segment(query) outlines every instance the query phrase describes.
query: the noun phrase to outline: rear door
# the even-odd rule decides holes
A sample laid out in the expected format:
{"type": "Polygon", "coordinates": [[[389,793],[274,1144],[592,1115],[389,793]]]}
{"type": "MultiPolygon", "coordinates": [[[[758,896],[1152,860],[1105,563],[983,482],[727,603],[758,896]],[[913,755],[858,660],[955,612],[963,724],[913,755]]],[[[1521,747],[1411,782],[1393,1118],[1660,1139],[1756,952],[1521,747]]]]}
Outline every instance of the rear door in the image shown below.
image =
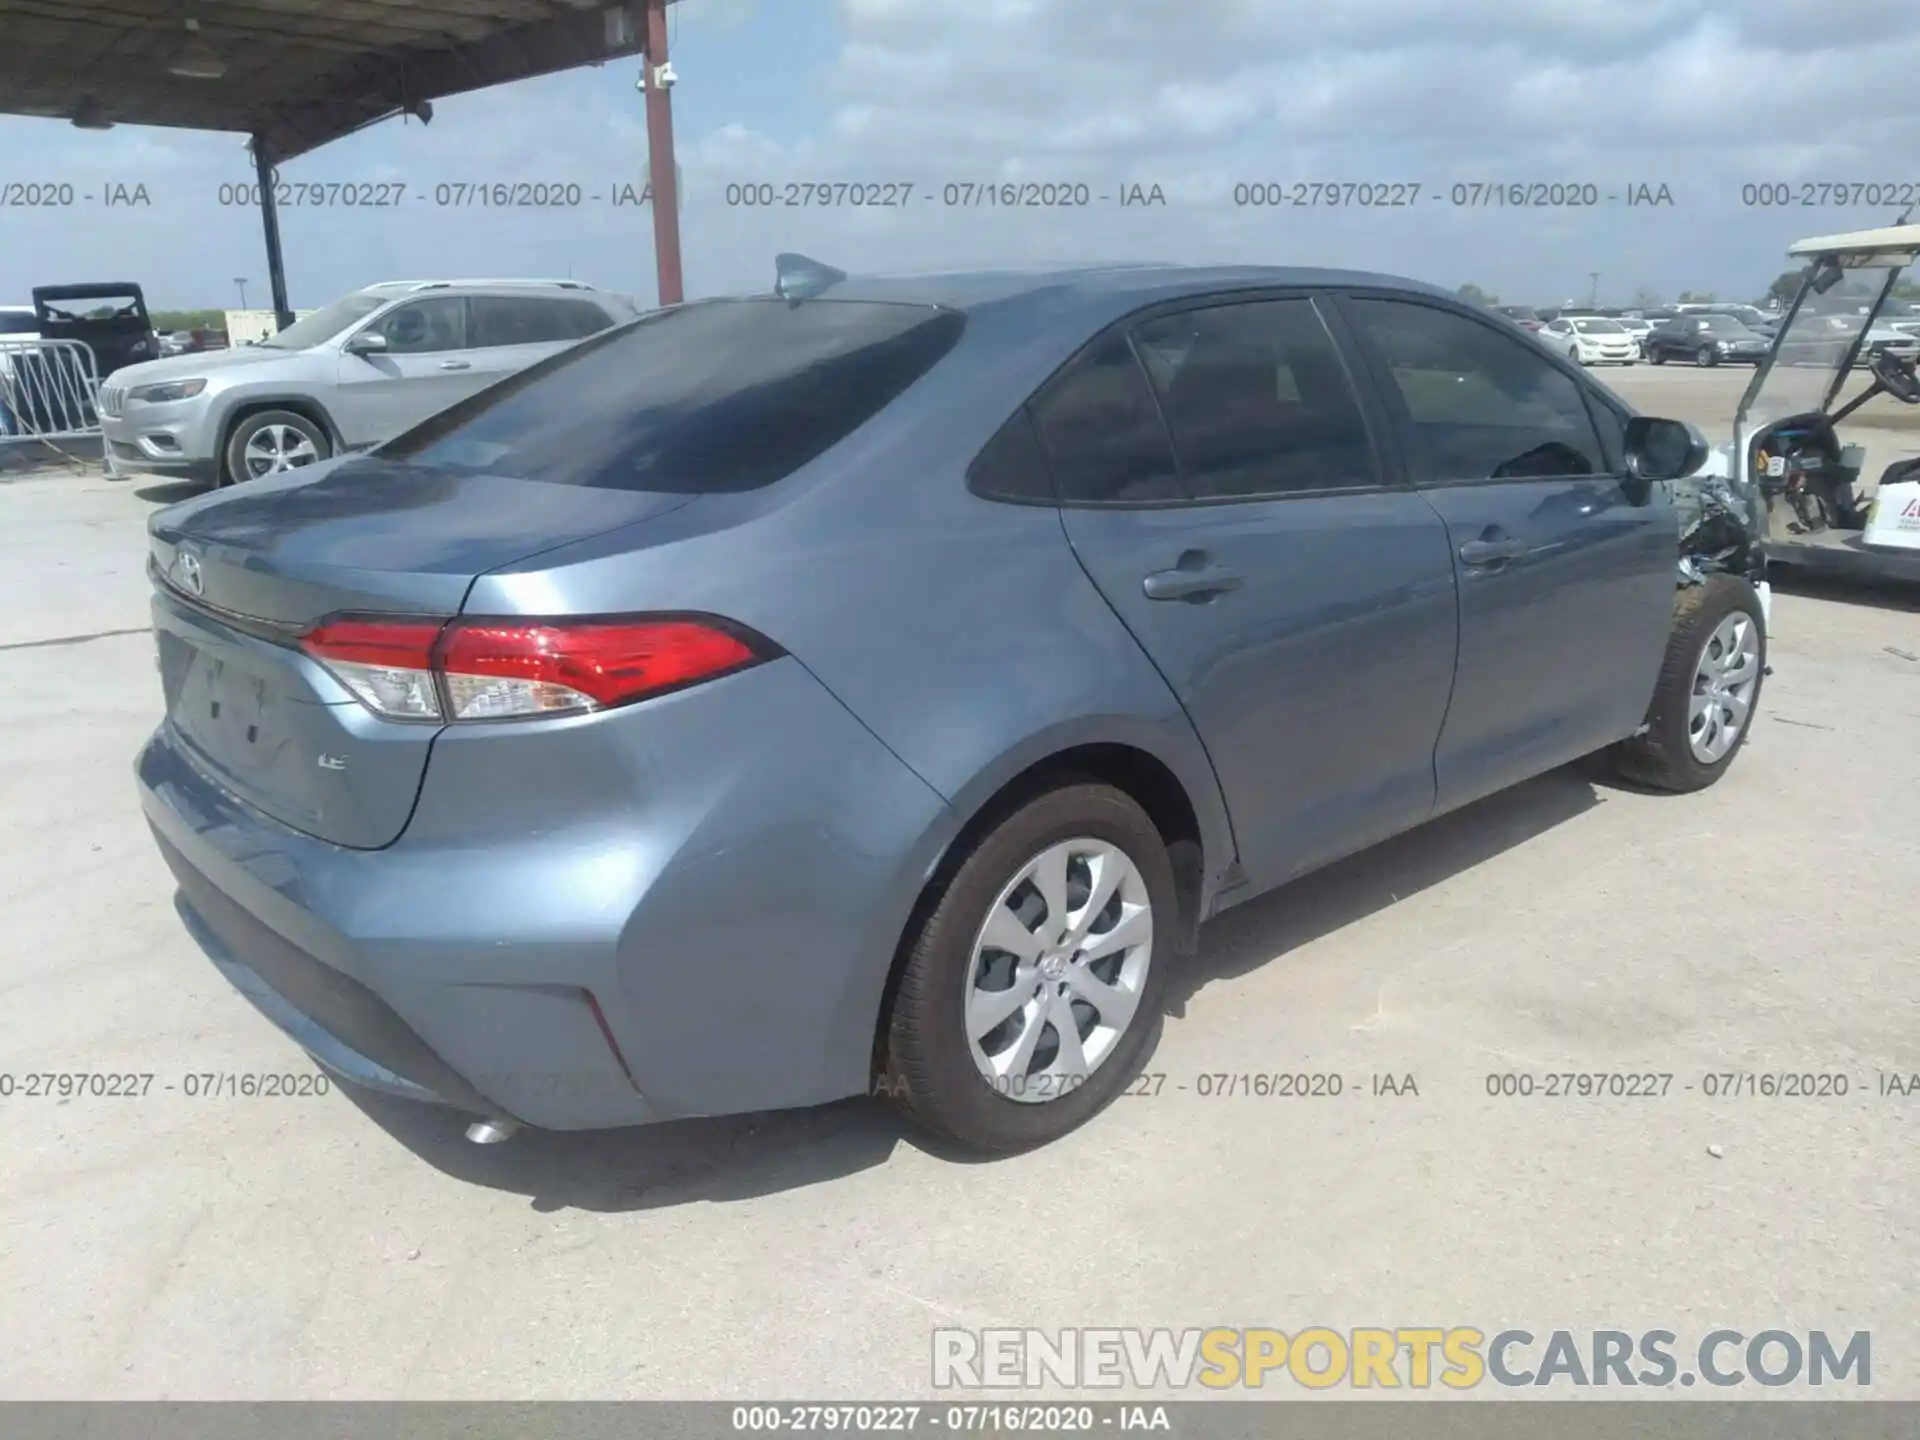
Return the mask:
{"type": "Polygon", "coordinates": [[[474,369],[481,384],[491,384],[612,325],[611,318],[593,302],[582,298],[533,295],[476,295],[469,299],[470,339],[474,369]]]}
{"type": "Polygon", "coordinates": [[[384,352],[369,354],[341,353],[332,413],[350,447],[366,446],[386,440],[481,388],[489,379],[468,337],[467,301],[464,297],[440,294],[412,299],[381,314],[361,329],[382,335],[388,344],[384,352]]]}
{"type": "Polygon", "coordinates": [[[1210,755],[1230,809],[1243,867],[1259,888],[1424,819],[1434,800],[1432,754],[1452,683],[1457,620],[1446,529],[1422,498],[1397,483],[1391,458],[1378,452],[1361,402],[1323,314],[1309,295],[1292,294],[1163,312],[1098,339],[1038,395],[1030,408],[1056,482],[1067,532],[1082,565],[1184,703],[1210,755]]]}
{"type": "Polygon", "coordinates": [[[1398,420],[1414,482],[1445,521],[1459,579],[1460,654],[1452,701],[1434,758],[1440,808],[1451,808],[1630,735],[1645,716],[1671,624],[1677,544],[1676,519],[1663,493],[1634,505],[1622,487],[1617,440],[1604,443],[1588,401],[1591,388],[1547,356],[1486,321],[1441,303],[1411,298],[1348,298],[1343,302],[1398,420]]]}

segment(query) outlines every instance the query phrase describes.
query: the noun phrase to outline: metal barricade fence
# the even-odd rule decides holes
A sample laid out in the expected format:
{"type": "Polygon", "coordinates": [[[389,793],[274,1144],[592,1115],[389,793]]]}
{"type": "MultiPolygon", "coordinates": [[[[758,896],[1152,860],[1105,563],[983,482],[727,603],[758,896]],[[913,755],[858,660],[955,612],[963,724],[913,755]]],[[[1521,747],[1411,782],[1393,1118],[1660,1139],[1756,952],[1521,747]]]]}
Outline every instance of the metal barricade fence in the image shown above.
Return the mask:
{"type": "Polygon", "coordinates": [[[77,340],[11,340],[0,337],[0,445],[28,442],[102,438],[97,399],[99,380],[95,355],[89,345],[77,340]]]}

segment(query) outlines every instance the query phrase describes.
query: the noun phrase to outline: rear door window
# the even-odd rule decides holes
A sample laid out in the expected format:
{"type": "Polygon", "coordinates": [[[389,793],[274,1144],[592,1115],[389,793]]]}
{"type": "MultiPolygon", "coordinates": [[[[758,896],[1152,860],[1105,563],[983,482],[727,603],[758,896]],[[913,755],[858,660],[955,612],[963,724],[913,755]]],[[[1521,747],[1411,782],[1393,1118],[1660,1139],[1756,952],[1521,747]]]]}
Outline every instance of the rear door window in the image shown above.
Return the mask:
{"type": "Polygon", "coordinates": [[[598,306],[584,300],[510,296],[474,296],[469,299],[472,348],[562,343],[580,339],[606,328],[613,322],[598,306]]]}
{"type": "Polygon", "coordinates": [[[800,305],[769,299],[708,301],[662,310],[635,324],[606,330],[442,412],[379,448],[377,454],[418,464],[470,468],[561,484],[689,494],[752,490],[784,478],[860,428],[947,355],[964,332],[964,316],[932,306],[818,299],[800,305]]]}
{"type": "Polygon", "coordinates": [[[1215,306],[1157,317],[1136,331],[1136,345],[1161,398],[1187,486],[1196,499],[1234,499],[1372,487],[1379,479],[1367,427],[1335,344],[1310,299],[1292,298],[1215,306]]]}

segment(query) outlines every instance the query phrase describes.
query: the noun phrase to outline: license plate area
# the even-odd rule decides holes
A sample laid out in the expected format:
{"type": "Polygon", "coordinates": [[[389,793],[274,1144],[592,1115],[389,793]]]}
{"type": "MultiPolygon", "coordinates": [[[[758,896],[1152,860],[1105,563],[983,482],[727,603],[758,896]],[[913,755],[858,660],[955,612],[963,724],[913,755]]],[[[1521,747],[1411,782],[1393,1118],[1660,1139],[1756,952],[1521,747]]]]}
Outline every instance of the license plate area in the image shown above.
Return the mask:
{"type": "Polygon", "coordinates": [[[329,710],[298,675],[299,653],[251,637],[218,629],[159,600],[156,604],[155,636],[169,722],[203,766],[251,800],[293,824],[308,824],[319,819],[310,760],[311,733],[329,710]]]}

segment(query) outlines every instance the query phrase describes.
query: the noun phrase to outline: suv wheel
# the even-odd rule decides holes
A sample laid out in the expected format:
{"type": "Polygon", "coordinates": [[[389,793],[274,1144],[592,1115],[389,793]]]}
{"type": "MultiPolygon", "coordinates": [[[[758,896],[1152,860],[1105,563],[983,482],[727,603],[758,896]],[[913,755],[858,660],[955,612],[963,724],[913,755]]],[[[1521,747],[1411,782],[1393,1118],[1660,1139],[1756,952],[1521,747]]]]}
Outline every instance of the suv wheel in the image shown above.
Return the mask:
{"type": "Polygon", "coordinates": [[[1616,771],[1630,780],[1670,792],[1690,792],[1711,786],[1727,771],[1747,737],[1766,672],[1765,616],[1758,595],[1747,581],[1722,573],[1678,592],[1668,649],[1649,710],[1646,732],[1616,746],[1612,757],[1616,771]]]}
{"type": "Polygon", "coordinates": [[[968,853],[909,943],[885,1032],[883,1070],[877,1084],[911,1117],[948,1141],[985,1154],[1012,1154],[1057,1139],[1089,1119],[1125,1088],[1148,1045],[1171,961],[1177,899],[1171,862],[1154,823],[1133,799],[1109,785],[1079,781],[1040,795],[1004,819],[968,853]]]}
{"type": "Polygon", "coordinates": [[[1719,362],[1718,352],[1711,346],[1703,346],[1696,351],[1694,358],[1697,367],[1709,367],[1716,366],[1719,362]]]}
{"type": "Polygon", "coordinates": [[[331,444],[325,432],[309,418],[289,410],[260,411],[244,418],[232,431],[224,451],[221,477],[224,484],[238,483],[314,464],[331,456],[331,444]]]}

